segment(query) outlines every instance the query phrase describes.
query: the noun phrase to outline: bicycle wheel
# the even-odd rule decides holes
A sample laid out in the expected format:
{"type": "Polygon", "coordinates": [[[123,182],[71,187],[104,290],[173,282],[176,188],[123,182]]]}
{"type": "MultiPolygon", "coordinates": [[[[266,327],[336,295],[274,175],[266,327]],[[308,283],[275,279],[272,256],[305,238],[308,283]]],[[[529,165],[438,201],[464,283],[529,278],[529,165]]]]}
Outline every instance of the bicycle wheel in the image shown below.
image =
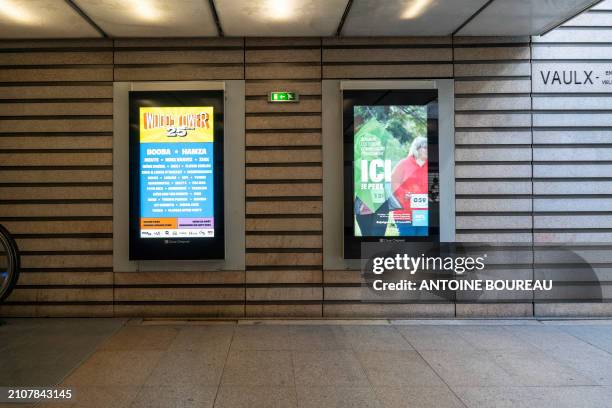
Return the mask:
{"type": "Polygon", "coordinates": [[[20,260],[17,245],[7,229],[0,225],[0,302],[4,300],[11,293],[17,282],[20,268],[20,260]]]}

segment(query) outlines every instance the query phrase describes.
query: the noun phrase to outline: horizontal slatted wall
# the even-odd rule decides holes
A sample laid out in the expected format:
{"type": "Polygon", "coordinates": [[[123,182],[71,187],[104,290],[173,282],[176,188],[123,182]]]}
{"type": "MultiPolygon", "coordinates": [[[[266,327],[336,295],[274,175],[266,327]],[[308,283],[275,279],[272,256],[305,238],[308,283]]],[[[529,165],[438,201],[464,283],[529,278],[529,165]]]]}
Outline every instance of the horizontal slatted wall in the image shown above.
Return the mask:
{"type": "MultiPolygon", "coordinates": [[[[416,38],[323,38],[323,79],[408,79],[451,78],[453,73],[451,39],[447,37],[432,38],[424,37],[416,38]]],[[[369,316],[392,317],[421,316],[454,316],[454,304],[407,304],[361,303],[361,285],[360,272],[356,270],[324,270],[324,316],[329,317],[369,316]]]]}
{"type": "Polygon", "coordinates": [[[297,316],[320,317],[322,297],[321,277],[322,273],[322,180],[321,135],[321,56],[320,39],[246,39],[246,198],[246,316],[297,316]],[[299,91],[300,97],[299,103],[274,104],[268,103],[268,92],[276,90],[299,91]]]}
{"type": "MultiPolygon", "coordinates": [[[[531,243],[532,233],[531,104],[531,74],[529,38],[465,38],[454,38],[455,113],[456,238],[458,242],[494,243],[500,246],[499,250],[489,251],[486,278],[517,279],[531,279],[533,274],[531,243]],[[520,249],[512,246],[523,244],[520,249]]],[[[529,316],[533,314],[532,296],[515,298],[509,294],[492,292],[479,299],[480,303],[472,303],[458,292],[457,316],[529,316]],[[516,300],[516,303],[494,304],[500,299],[516,300]]]]}
{"type": "MultiPolygon", "coordinates": [[[[454,38],[432,38],[218,39],[18,41],[2,42],[0,76],[0,221],[14,233],[23,252],[24,271],[17,289],[0,311],[4,315],[37,316],[106,316],[115,315],[164,316],[305,316],[312,317],[530,315],[533,311],[532,299],[501,305],[361,304],[359,271],[322,269],[322,206],[321,79],[418,79],[455,77],[457,240],[525,244],[550,241],[611,242],[610,187],[612,111],[609,107],[612,93],[532,93],[531,68],[539,63],[610,62],[612,7],[609,1],[531,44],[528,38],[454,38]],[[209,80],[246,79],[246,271],[205,272],[112,272],[112,81],[209,80]],[[267,103],[268,92],[275,90],[299,91],[300,103],[275,105],[267,103]]],[[[491,273],[508,278],[529,278],[533,275],[532,252],[506,248],[496,254],[491,273]]],[[[580,253],[596,264],[599,278],[608,282],[612,265],[607,244],[596,251],[580,253]]],[[[536,305],[538,314],[593,312],[610,313],[608,305],[577,308],[536,305]]]]}
{"type": "MultiPolygon", "coordinates": [[[[115,271],[115,287],[114,291],[115,315],[160,316],[192,316],[209,317],[242,316],[244,312],[244,271],[156,272],[129,272],[115,271]]],[[[207,39],[186,39],[142,40],[136,39],[116,40],[114,56],[115,70],[115,81],[124,81],[235,80],[244,78],[244,39],[229,39],[209,38],[207,39]]]]}
{"type": "MultiPolygon", "coordinates": [[[[601,282],[604,299],[612,299],[612,197],[612,86],[604,87],[576,84],[535,90],[533,95],[534,191],[534,238],[536,243],[573,243],[571,250],[594,266],[592,271],[563,259],[558,253],[537,250],[537,270],[542,273],[554,272],[556,277],[586,283],[596,279],[601,282]]],[[[594,79],[596,83],[606,79],[605,70],[612,70],[612,1],[606,1],[543,37],[534,37],[532,47],[535,84],[541,70],[577,70],[578,74],[595,69],[594,79]]],[[[540,316],[597,315],[611,315],[612,302],[596,304],[562,304],[536,303],[535,313],[540,316]]]]}
{"type": "Polygon", "coordinates": [[[112,42],[103,40],[72,41],[36,41],[2,42],[0,46],[0,187],[0,222],[15,236],[22,255],[22,273],[17,288],[2,307],[1,314],[25,316],[81,315],[88,316],[111,316],[113,311],[112,234],[112,93],[113,67],[112,42]]]}

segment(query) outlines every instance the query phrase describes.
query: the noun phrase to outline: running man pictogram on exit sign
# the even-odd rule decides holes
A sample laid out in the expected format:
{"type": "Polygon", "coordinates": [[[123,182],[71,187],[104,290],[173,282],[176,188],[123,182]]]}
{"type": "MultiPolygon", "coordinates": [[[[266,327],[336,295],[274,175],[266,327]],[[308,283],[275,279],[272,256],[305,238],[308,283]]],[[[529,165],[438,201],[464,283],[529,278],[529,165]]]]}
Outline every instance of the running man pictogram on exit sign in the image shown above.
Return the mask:
{"type": "Polygon", "coordinates": [[[285,91],[273,91],[269,93],[269,102],[298,102],[299,100],[299,95],[297,92],[285,91]]]}

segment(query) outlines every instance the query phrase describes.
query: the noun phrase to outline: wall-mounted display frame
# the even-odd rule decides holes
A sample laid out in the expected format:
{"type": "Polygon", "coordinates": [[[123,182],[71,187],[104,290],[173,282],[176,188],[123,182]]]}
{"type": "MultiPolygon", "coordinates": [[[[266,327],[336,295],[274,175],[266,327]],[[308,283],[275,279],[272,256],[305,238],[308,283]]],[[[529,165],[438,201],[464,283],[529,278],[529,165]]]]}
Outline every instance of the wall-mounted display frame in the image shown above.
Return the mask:
{"type": "Polygon", "coordinates": [[[244,181],[245,163],[245,80],[225,80],[221,81],[147,81],[113,82],[113,190],[113,226],[112,230],[113,270],[121,272],[193,272],[232,271],[243,270],[245,266],[245,185],[244,181]],[[129,248],[130,226],[130,107],[129,100],[130,92],[146,92],[203,91],[218,91],[224,94],[223,153],[223,189],[224,237],[225,259],[182,259],[130,259],[129,248]]]}
{"type": "Polygon", "coordinates": [[[343,90],[344,235],[344,258],[349,259],[360,259],[362,243],[389,240],[405,242],[439,242],[438,116],[438,94],[436,90],[418,89],[385,89],[343,90]]]}
{"type": "MultiPolygon", "coordinates": [[[[377,242],[387,240],[453,242],[455,238],[455,201],[454,152],[454,81],[450,79],[434,79],[430,80],[324,80],[322,85],[323,147],[323,222],[324,269],[360,269],[360,243],[364,240],[377,242]],[[389,228],[391,234],[370,234],[375,236],[359,236],[360,228],[355,216],[355,174],[351,156],[355,157],[354,122],[352,133],[353,142],[345,143],[347,127],[342,124],[354,121],[355,110],[348,110],[344,95],[350,96],[354,91],[372,95],[383,95],[388,91],[399,96],[403,91],[414,91],[423,95],[437,95],[437,107],[431,106],[431,117],[437,116],[437,125],[433,119],[427,135],[427,151],[429,156],[427,190],[434,193],[436,203],[428,203],[427,222],[427,232],[422,236],[423,228],[419,228],[415,234],[400,238],[397,229],[389,228]],[[437,171],[433,172],[432,151],[437,152],[437,171]],[[437,131],[437,147],[431,146],[435,139],[430,131],[437,131]],[[346,113],[348,121],[344,118],[346,113]]],[[[375,177],[390,173],[392,187],[394,166],[398,164],[397,157],[390,157],[391,163],[384,167],[384,161],[374,165],[375,177]]],[[[365,103],[353,103],[350,107],[375,105],[376,99],[370,100],[366,96],[365,103]]],[[[411,106],[410,99],[407,104],[399,100],[391,100],[390,106],[411,106]]],[[[404,154],[411,149],[404,143],[404,154]]],[[[420,216],[425,212],[421,211],[416,214],[420,216]]],[[[371,157],[374,161],[380,157],[371,157]]],[[[412,228],[402,228],[408,231],[412,228]]]]}
{"type": "Polygon", "coordinates": [[[133,91],[129,93],[130,153],[130,209],[129,256],[131,260],[161,260],[223,259],[225,255],[223,173],[223,152],[224,94],[222,90],[196,91],[133,91]]]}

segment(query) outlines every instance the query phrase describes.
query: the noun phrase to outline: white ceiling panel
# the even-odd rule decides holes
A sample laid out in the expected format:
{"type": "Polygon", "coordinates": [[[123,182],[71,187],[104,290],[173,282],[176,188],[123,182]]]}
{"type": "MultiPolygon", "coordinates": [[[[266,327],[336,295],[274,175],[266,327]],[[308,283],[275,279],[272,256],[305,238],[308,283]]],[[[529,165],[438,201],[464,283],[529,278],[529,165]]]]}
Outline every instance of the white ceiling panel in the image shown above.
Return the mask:
{"type": "Polygon", "coordinates": [[[64,1],[52,0],[0,0],[0,39],[27,39],[50,38],[84,38],[101,37],[101,35],[64,1]]]}
{"type": "Polygon", "coordinates": [[[224,33],[229,36],[327,36],[335,34],[348,0],[215,0],[215,4],[224,33]]]}
{"type": "MultiPolygon", "coordinates": [[[[341,36],[434,36],[451,34],[486,4],[483,10],[458,31],[458,35],[481,36],[522,36],[539,34],[572,16],[595,2],[593,0],[451,0],[354,0],[343,27],[341,36]]],[[[208,0],[73,0],[96,24],[112,37],[206,37],[218,35],[208,0]]],[[[225,35],[253,37],[262,36],[280,37],[295,36],[327,36],[334,35],[349,0],[214,0],[225,35]]],[[[64,0],[0,0],[0,39],[65,38],[92,38],[102,36],[64,0]]],[[[605,0],[598,8],[611,7],[612,0],[605,0]]]]}
{"type": "Polygon", "coordinates": [[[76,4],[108,34],[114,37],[189,37],[216,36],[217,32],[208,1],[201,0],[75,0],[76,4]]]}
{"type": "Polygon", "coordinates": [[[342,31],[342,36],[426,36],[449,35],[486,3],[487,0],[387,0],[383,1],[371,0],[354,0],[342,31]]]}
{"type": "Polygon", "coordinates": [[[508,36],[539,35],[570,17],[574,16],[588,6],[594,3],[594,0],[495,0],[486,8],[457,33],[458,35],[473,36],[508,36]]]}

